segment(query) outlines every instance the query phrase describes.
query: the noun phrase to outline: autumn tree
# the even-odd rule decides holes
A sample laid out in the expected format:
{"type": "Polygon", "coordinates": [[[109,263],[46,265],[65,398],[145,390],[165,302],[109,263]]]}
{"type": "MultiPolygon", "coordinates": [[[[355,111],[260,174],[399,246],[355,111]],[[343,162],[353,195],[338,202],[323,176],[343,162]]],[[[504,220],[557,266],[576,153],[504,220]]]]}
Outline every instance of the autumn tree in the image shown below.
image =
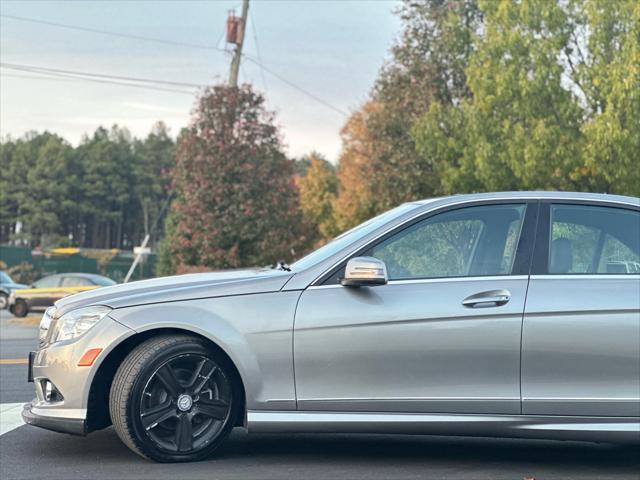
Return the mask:
{"type": "Polygon", "coordinates": [[[417,118],[425,114],[434,102],[454,106],[470,95],[466,79],[466,68],[473,49],[473,36],[481,19],[476,0],[429,0],[422,2],[405,0],[397,12],[402,22],[402,34],[391,50],[391,58],[382,68],[373,90],[372,97],[378,107],[370,113],[367,123],[371,139],[375,145],[372,149],[372,172],[375,178],[375,212],[380,212],[405,201],[432,196],[438,192],[440,183],[434,171],[433,157],[422,155],[416,148],[411,128],[417,118]]]}
{"type": "Polygon", "coordinates": [[[369,123],[372,115],[380,111],[380,104],[370,100],[360,109],[353,113],[341,131],[342,147],[337,170],[338,184],[338,195],[333,202],[333,234],[340,233],[360,223],[373,216],[376,212],[376,192],[374,184],[373,171],[374,140],[369,123]]]}
{"type": "Polygon", "coordinates": [[[297,190],[293,181],[293,163],[286,158],[272,113],[266,110],[263,97],[246,85],[239,88],[219,85],[205,90],[197,100],[191,122],[179,138],[177,149],[177,162],[173,175],[175,194],[170,221],[174,223],[167,241],[167,253],[175,258],[175,266],[178,271],[206,268],[215,269],[261,266],[292,258],[299,241],[299,228],[301,220],[297,190]]]}
{"type": "Polygon", "coordinates": [[[310,241],[311,246],[316,246],[335,236],[335,229],[333,223],[333,205],[337,192],[338,182],[334,166],[317,152],[312,152],[297,163],[308,164],[304,174],[298,177],[297,182],[300,194],[300,205],[304,220],[311,230],[310,241]]]}

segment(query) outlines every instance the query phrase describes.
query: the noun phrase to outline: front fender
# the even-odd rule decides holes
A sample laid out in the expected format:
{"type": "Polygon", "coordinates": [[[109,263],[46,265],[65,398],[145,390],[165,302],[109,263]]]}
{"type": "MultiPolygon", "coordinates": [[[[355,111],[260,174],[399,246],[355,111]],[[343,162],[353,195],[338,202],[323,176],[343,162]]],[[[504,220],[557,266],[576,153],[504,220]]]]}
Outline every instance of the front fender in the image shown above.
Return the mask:
{"type": "Polygon", "coordinates": [[[109,316],[138,333],[167,328],[178,329],[194,333],[209,339],[221,348],[234,363],[244,384],[248,409],[265,410],[296,409],[293,369],[292,332],[296,305],[301,292],[275,292],[270,293],[222,297],[145,305],[114,309],[109,316]]]}

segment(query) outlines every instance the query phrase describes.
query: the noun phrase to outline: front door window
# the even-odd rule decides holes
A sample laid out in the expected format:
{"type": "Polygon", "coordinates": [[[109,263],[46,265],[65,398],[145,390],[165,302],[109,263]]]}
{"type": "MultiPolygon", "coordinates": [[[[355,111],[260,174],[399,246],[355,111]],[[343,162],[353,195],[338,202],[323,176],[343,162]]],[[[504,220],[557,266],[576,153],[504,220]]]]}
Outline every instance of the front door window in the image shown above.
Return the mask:
{"type": "Polygon", "coordinates": [[[403,230],[372,248],[369,254],[384,261],[387,267],[390,280],[409,279],[507,275],[511,273],[524,216],[525,205],[492,205],[466,208],[443,213],[424,220],[403,230]]]}

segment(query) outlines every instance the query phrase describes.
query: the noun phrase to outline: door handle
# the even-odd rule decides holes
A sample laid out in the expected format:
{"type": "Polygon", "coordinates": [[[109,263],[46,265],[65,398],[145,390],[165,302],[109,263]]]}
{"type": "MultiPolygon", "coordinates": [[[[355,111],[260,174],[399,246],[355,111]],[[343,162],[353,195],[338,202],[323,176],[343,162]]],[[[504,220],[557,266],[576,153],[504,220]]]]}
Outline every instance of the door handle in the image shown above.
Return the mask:
{"type": "Polygon", "coordinates": [[[508,290],[500,289],[502,290],[494,290],[477,293],[466,298],[462,301],[462,305],[469,308],[483,308],[501,306],[509,302],[511,295],[508,290]]]}

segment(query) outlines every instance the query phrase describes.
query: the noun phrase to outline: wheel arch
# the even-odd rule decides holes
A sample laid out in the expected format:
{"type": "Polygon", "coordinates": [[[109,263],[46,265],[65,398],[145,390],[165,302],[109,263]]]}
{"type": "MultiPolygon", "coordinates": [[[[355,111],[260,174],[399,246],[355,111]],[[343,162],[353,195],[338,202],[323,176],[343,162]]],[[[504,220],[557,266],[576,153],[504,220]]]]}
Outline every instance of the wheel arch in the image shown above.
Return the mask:
{"type": "Polygon", "coordinates": [[[164,335],[188,335],[203,340],[213,350],[225,359],[232,370],[234,380],[241,393],[241,406],[239,410],[241,414],[235,421],[236,426],[243,426],[246,422],[246,383],[236,363],[230,355],[217,343],[210,338],[198,332],[184,328],[172,327],[158,327],[148,329],[125,338],[109,352],[99,365],[91,381],[87,403],[87,431],[89,432],[108,427],[111,423],[109,411],[109,392],[118,367],[131,351],[143,342],[155,336],[164,335]]]}

